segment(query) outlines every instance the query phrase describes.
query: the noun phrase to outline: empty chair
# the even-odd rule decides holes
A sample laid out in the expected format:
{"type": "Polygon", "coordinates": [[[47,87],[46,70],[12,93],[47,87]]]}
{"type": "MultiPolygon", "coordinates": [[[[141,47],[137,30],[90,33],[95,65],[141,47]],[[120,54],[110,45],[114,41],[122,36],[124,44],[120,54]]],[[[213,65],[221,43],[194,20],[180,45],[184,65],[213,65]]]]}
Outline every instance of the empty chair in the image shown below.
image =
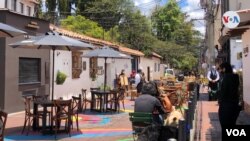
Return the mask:
{"type": "Polygon", "coordinates": [[[123,89],[119,89],[121,90],[112,90],[111,93],[113,96],[114,97],[110,97],[112,98],[108,100],[108,103],[110,103],[110,107],[112,110],[113,106],[113,105],[118,108],[117,110],[119,113],[120,109],[120,102],[122,102],[123,106],[123,110],[125,110],[125,106],[124,102],[125,96],[125,90],[123,89]]]}
{"type": "Polygon", "coordinates": [[[4,141],[4,135],[5,127],[7,119],[7,116],[8,114],[2,111],[0,111],[0,141],[4,141]]]}
{"type": "MultiPolygon", "coordinates": [[[[89,103],[92,103],[92,101],[93,99],[93,102],[95,107],[99,107],[102,99],[100,98],[102,97],[94,96],[96,97],[91,97],[91,98],[92,100],[90,100],[87,99],[88,104],[89,103]]],[[[93,91],[98,91],[101,89],[99,88],[90,88],[91,93],[93,91]]],[[[85,94],[86,96],[86,93],[85,94]]],[[[86,107],[85,106],[85,108],[86,108],[86,107]]]]}
{"type": "Polygon", "coordinates": [[[48,100],[49,96],[50,95],[34,95],[32,96],[33,100],[48,100]]]}
{"type": "MultiPolygon", "coordinates": [[[[80,97],[72,96],[72,116],[75,117],[76,121],[77,129],[79,132],[79,127],[78,116],[81,106],[80,100],[81,102],[81,97],[79,96],[80,97]]],[[[72,124],[72,129],[73,127],[73,122],[72,124]]]]}
{"type": "MultiPolygon", "coordinates": [[[[37,114],[35,114],[32,112],[31,111],[31,98],[26,98],[24,99],[25,109],[25,114],[24,125],[22,131],[22,135],[27,125],[28,122],[28,127],[26,135],[27,134],[28,136],[29,132],[31,126],[32,121],[33,123],[34,118],[40,119],[39,118],[43,119],[42,118],[42,114],[41,112],[37,112],[37,114]]],[[[38,128],[39,121],[38,119],[37,122],[37,126],[38,128]]]]}
{"type": "Polygon", "coordinates": [[[53,111],[51,112],[56,114],[52,116],[52,120],[54,124],[55,122],[55,128],[54,126],[55,132],[55,140],[57,137],[57,133],[60,128],[61,121],[64,120],[65,122],[65,129],[68,133],[70,137],[71,135],[71,129],[70,127],[72,122],[71,118],[72,114],[72,101],[71,99],[69,100],[55,100],[53,101],[54,105],[53,111]]]}
{"type": "Polygon", "coordinates": [[[88,99],[87,96],[87,90],[86,89],[82,89],[82,108],[84,105],[84,109],[85,111],[88,103],[91,104],[91,99],[88,99]]]}
{"type": "MultiPolygon", "coordinates": [[[[49,96],[50,95],[34,95],[32,97],[34,102],[35,101],[44,101],[48,100],[49,96]]],[[[47,113],[46,113],[49,118],[49,123],[52,123],[50,122],[51,118],[51,111],[47,111],[47,113]]],[[[43,113],[43,111],[39,111],[38,109],[38,113],[41,114],[43,113]]]]}

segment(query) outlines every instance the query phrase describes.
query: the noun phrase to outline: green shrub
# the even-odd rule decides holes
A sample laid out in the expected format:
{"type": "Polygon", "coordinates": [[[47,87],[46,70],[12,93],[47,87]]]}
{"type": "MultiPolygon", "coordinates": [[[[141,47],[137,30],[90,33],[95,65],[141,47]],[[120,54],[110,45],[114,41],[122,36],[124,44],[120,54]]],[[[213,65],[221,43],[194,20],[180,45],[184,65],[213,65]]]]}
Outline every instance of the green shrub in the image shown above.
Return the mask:
{"type": "MultiPolygon", "coordinates": [[[[106,85],[105,90],[111,90],[111,87],[106,85]]],[[[102,85],[98,88],[101,88],[99,89],[103,91],[104,89],[104,85],[102,85]]]]}
{"type": "Polygon", "coordinates": [[[59,71],[57,72],[56,83],[59,84],[63,84],[65,81],[67,77],[68,76],[64,73],[59,71]]]}

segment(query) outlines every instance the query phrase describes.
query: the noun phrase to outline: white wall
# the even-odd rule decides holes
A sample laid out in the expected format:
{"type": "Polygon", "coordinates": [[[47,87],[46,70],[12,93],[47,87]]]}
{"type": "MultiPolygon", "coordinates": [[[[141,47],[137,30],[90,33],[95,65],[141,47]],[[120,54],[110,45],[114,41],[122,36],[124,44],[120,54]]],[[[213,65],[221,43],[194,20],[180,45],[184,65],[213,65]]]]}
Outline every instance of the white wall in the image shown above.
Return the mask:
{"type": "MultiPolygon", "coordinates": [[[[242,56],[243,58],[243,77],[244,75],[243,80],[243,96],[244,94],[243,98],[245,102],[249,105],[250,105],[250,94],[249,96],[250,88],[250,60],[249,62],[250,58],[250,54],[249,52],[247,56],[244,55],[244,52],[242,56]]],[[[247,30],[242,36],[242,45],[244,49],[247,45],[248,46],[250,50],[250,30],[247,30]]]]}
{"type": "Polygon", "coordinates": [[[230,52],[231,56],[231,65],[234,65],[236,70],[240,69],[241,67],[242,69],[242,59],[237,59],[237,53],[243,52],[242,51],[242,43],[240,42],[235,42],[238,41],[234,38],[231,38],[230,41],[230,46],[231,54],[230,52]]]}
{"type": "MultiPolygon", "coordinates": [[[[89,59],[87,58],[82,58],[82,61],[86,61],[86,70],[81,72],[80,78],[74,79],[72,79],[72,53],[69,51],[56,50],[55,53],[55,70],[54,74],[56,79],[57,70],[58,71],[59,70],[63,72],[68,76],[63,85],[57,85],[55,82],[54,97],[55,99],[61,97],[65,99],[70,99],[73,95],[77,95],[82,92],[81,91],[82,88],[87,89],[88,93],[88,95],[90,95],[90,91],[89,91],[91,87],[98,87],[104,84],[104,74],[102,75],[97,75],[97,79],[94,81],[90,78],[89,73],[89,59]]],[[[107,85],[111,86],[113,89],[113,82],[115,78],[115,73],[120,73],[122,69],[125,69],[125,72],[127,76],[129,76],[131,72],[131,60],[127,59],[107,59],[108,66],[107,69],[107,85]]],[[[98,60],[98,66],[102,66],[104,70],[104,59],[100,58],[98,60]]],[[[88,52],[84,51],[84,54],[88,52]]]]}
{"type": "Polygon", "coordinates": [[[162,67],[160,67],[160,71],[158,71],[158,66],[160,63],[160,59],[158,58],[153,57],[151,58],[141,57],[140,60],[139,68],[142,68],[142,70],[145,74],[147,80],[147,68],[150,67],[150,76],[151,76],[150,80],[159,79],[160,79],[161,75],[162,77],[163,75],[162,67]],[[156,72],[155,70],[155,62],[157,65],[156,72]]]}
{"type": "Polygon", "coordinates": [[[0,0],[0,8],[5,8],[5,0],[0,0]]]}
{"type": "MultiPolygon", "coordinates": [[[[125,71],[126,76],[128,76],[129,77],[132,70],[131,67],[131,60],[129,59],[112,59],[108,58],[107,61],[107,85],[112,87],[113,89],[114,84],[115,74],[120,74],[121,70],[124,69],[125,71]]],[[[99,75],[97,76],[96,85],[99,86],[100,86],[104,84],[104,75],[99,75]]],[[[102,66],[104,70],[104,60],[103,58],[99,58],[98,61],[98,66],[102,66]]]]}
{"type": "MultiPolygon", "coordinates": [[[[17,0],[17,4],[15,13],[16,12],[17,12],[21,14],[22,14],[21,11],[20,2],[24,4],[24,11],[23,15],[25,15],[29,16],[28,13],[28,11],[27,6],[31,7],[31,16],[35,15],[34,14],[34,10],[35,4],[30,1],[32,0],[17,0]]],[[[5,8],[5,0],[0,0],[0,8],[5,8]]],[[[8,0],[8,9],[12,10],[11,7],[12,0],[8,0]]]]}
{"type": "Polygon", "coordinates": [[[248,0],[230,0],[229,3],[230,3],[229,8],[231,11],[235,11],[245,9],[249,9],[250,1],[248,0]]]}

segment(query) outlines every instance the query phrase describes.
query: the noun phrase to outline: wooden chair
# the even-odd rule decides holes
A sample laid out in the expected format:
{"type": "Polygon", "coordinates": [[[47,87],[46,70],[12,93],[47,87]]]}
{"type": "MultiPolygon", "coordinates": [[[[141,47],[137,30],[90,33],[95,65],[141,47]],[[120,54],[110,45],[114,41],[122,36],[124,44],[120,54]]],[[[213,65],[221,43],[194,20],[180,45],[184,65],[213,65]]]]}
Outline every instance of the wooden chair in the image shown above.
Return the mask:
{"type": "MultiPolygon", "coordinates": [[[[81,97],[79,96],[80,97],[72,96],[72,116],[75,117],[76,121],[77,131],[79,131],[79,127],[78,116],[81,106],[80,100],[81,102],[81,97]]],[[[72,129],[73,127],[73,122],[72,124],[72,129]]]]}
{"type": "Polygon", "coordinates": [[[124,102],[125,96],[125,90],[120,90],[122,89],[118,90],[113,90],[110,92],[114,94],[112,95],[117,95],[117,97],[113,97],[108,100],[108,103],[110,103],[110,107],[112,110],[113,105],[119,108],[117,110],[119,113],[120,109],[120,103],[121,101],[123,105],[123,109],[125,110],[125,106],[124,102]]]}
{"type": "Polygon", "coordinates": [[[50,95],[34,95],[32,96],[33,100],[48,100],[49,96],[50,95]]]}
{"type": "Polygon", "coordinates": [[[151,125],[153,121],[152,113],[135,112],[134,112],[133,113],[129,113],[129,118],[132,124],[133,136],[133,137],[135,141],[137,136],[138,138],[138,136],[146,126],[151,125]]]}
{"type": "Polygon", "coordinates": [[[52,111],[52,113],[55,112],[55,114],[52,118],[53,124],[55,121],[55,128],[54,126],[55,132],[55,140],[57,137],[57,133],[60,128],[61,121],[64,120],[65,120],[65,129],[68,133],[70,137],[71,135],[71,128],[70,128],[72,121],[71,116],[72,118],[72,101],[71,99],[69,100],[54,100],[53,103],[54,103],[54,107],[52,111]]]}
{"type": "Polygon", "coordinates": [[[88,99],[87,96],[87,89],[82,89],[82,110],[84,106],[84,111],[86,111],[86,108],[88,103],[91,104],[91,99],[88,99]]]}
{"type": "Polygon", "coordinates": [[[28,129],[26,135],[30,134],[29,133],[30,128],[31,126],[32,121],[33,123],[34,118],[37,118],[38,119],[37,122],[37,127],[39,126],[39,118],[42,119],[42,112],[37,112],[37,114],[34,114],[31,110],[31,103],[32,99],[31,98],[27,98],[27,96],[24,100],[25,108],[25,116],[24,125],[22,131],[22,135],[27,125],[27,121],[28,123],[28,129]]]}
{"type": "MultiPolygon", "coordinates": [[[[49,99],[49,95],[33,95],[32,97],[33,101],[45,101],[49,99]]],[[[50,122],[51,118],[51,111],[47,111],[47,113],[46,113],[49,118],[49,123],[52,123],[50,122]]],[[[38,109],[38,113],[41,114],[42,114],[43,111],[39,111],[38,109]]]]}
{"type": "MultiPolygon", "coordinates": [[[[99,107],[102,99],[100,99],[102,98],[97,96],[93,98],[94,102],[97,107],[99,107]]],[[[100,88],[90,88],[90,91],[96,91],[100,90],[100,88]]],[[[89,103],[93,102],[92,101],[93,100],[88,100],[91,102],[87,102],[89,103]]]]}
{"type": "Polygon", "coordinates": [[[4,135],[5,127],[7,119],[8,114],[2,111],[0,111],[0,141],[4,141],[4,135]]]}

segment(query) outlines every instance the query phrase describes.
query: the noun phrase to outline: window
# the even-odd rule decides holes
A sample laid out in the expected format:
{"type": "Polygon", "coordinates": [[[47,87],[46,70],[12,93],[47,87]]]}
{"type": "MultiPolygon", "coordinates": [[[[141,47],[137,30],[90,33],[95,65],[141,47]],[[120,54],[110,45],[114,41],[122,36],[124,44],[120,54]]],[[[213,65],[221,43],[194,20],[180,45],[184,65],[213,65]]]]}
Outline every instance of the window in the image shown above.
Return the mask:
{"type": "Polygon", "coordinates": [[[154,66],[154,70],[156,73],[157,69],[157,63],[155,63],[154,66]]]}
{"type": "Polygon", "coordinates": [[[41,71],[40,73],[41,65],[41,59],[37,58],[19,58],[19,84],[35,83],[40,82],[40,77],[41,71]]]}
{"type": "Polygon", "coordinates": [[[8,8],[8,0],[5,0],[5,8],[8,8]]]}
{"type": "Polygon", "coordinates": [[[82,52],[72,52],[72,76],[73,80],[75,78],[80,78],[80,75],[82,71],[82,57],[81,59],[82,52]]]}
{"type": "Polygon", "coordinates": [[[16,8],[17,4],[17,0],[12,0],[11,3],[11,10],[17,11],[16,10],[17,6],[16,8]]]}
{"type": "Polygon", "coordinates": [[[98,65],[97,62],[97,58],[93,58],[95,57],[91,58],[90,59],[90,76],[92,79],[93,80],[97,79],[96,78],[98,66],[97,68],[98,65]]]}
{"type": "Polygon", "coordinates": [[[158,64],[158,73],[160,70],[160,64],[158,64]]]}
{"type": "Polygon", "coordinates": [[[31,7],[27,6],[27,15],[30,16],[31,16],[31,7]]]}
{"type": "Polygon", "coordinates": [[[20,11],[23,15],[24,11],[24,4],[20,2],[20,11]]]}

